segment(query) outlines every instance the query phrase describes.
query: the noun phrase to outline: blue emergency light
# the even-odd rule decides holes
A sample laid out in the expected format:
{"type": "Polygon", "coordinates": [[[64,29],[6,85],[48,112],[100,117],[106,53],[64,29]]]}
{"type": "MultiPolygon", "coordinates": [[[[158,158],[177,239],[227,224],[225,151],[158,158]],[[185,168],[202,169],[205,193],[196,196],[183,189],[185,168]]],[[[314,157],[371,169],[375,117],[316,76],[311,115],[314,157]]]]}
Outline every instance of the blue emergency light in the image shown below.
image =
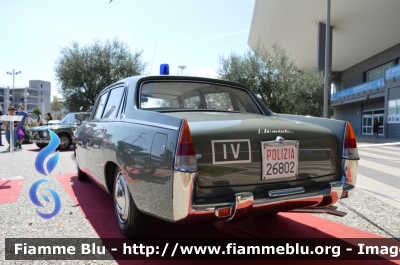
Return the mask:
{"type": "Polygon", "coordinates": [[[169,75],[169,65],[167,64],[161,64],[160,67],[160,75],[169,75]]]}

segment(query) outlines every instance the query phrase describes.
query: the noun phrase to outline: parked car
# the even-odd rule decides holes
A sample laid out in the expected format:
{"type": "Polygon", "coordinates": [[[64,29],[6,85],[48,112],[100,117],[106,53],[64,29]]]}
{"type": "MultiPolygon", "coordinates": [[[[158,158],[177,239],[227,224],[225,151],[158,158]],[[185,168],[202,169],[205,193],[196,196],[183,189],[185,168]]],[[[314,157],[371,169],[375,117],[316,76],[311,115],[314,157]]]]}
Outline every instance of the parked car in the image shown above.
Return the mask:
{"type": "MultiPolygon", "coordinates": [[[[74,133],[75,148],[72,157],[76,162],[79,180],[92,179],[114,197],[114,208],[120,230],[125,236],[136,237],[144,233],[150,216],[177,223],[211,222],[221,220],[235,221],[254,215],[269,215],[284,211],[323,212],[339,215],[345,215],[331,206],[340,199],[349,197],[355,188],[359,156],[354,132],[350,122],[312,117],[272,113],[255,94],[242,84],[215,79],[161,75],[157,76],[136,76],[124,79],[103,89],[99,95],[89,120],[78,127],[74,133]]],[[[84,115],[77,114],[75,119],[84,120],[84,115]]]]}
{"type": "Polygon", "coordinates": [[[59,120],[51,120],[49,121],[48,121],[47,125],[54,125],[59,123],[61,121],[59,120]]]}
{"type": "MultiPolygon", "coordinates": [[[[41,149],[47,146],[50,140],[50,136],[48,132],[49,129],[53,131],[57,134],[60,139],[60,144],[58,148],[60,150],[68,150],[72,144],[72,137],[73,133],[77,126],[81,124],[81,121],[75,119],[75,113],[70,113],[60,121],[53,124],[48,124],[44,126],[31,127],[29,134],[32,141],[34,143],[41,149]]],[[[85,121],[85,117],[89,117],[90,113],[81,113],[85,121]]]]}

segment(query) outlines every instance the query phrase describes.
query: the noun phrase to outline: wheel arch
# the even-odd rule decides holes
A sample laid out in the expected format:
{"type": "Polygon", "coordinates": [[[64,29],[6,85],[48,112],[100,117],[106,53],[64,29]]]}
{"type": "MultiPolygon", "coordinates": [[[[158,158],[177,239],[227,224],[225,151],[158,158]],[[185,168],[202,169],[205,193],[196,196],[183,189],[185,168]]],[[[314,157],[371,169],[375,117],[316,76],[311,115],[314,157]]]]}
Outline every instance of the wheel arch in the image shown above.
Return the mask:
{"type": "Polygon", "coordinates": [[[114,182],[114,177],[117,166],[114,162],[108,161],[110,162],[107,162],[104,169],[105,183],[106,188],[108,192],[108,193],[113,194],[114,182]]]}
{"type": "Polygon", "coordinates": [[[71,140],[72,142],[72,136],[70,135],[71,134],[65,131],[60,131],[62,132],[57,132],[57,136],[63,135],[67,135],[71,140]]]}

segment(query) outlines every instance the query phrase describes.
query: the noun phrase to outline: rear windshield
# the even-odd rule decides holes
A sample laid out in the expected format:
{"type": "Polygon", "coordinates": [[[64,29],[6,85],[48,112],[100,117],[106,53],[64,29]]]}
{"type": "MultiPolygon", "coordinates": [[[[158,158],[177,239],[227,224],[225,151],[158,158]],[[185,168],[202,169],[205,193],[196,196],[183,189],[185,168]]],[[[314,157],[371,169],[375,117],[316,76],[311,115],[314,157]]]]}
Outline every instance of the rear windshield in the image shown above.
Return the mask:
{"type": "Polygon", "coordinates": [[[150,110],[183,110],[187,109],[194,110],[209,110],[224,111],[247,112],[260,114],[261,113],[256,103],[247,91],[237,88],[215,84],[184,82],[151,82],[142,85],[140,93],[140,108],[150,110]]]}

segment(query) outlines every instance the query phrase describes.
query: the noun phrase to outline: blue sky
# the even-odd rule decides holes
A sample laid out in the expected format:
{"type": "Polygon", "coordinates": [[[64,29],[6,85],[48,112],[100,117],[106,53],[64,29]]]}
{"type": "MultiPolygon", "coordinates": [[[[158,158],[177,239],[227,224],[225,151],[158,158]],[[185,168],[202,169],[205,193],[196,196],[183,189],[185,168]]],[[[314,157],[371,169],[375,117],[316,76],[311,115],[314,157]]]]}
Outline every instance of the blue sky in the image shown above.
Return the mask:
{"type": "Polygon", "coordinates": [[[116,37],[129,45],[132,51],[143,50],[143,61],[148,63],[147,72],[158,75],[160,63],[170,64],[170,74],[180,74],[179,65],[185,65],[184,74],[206,76],[219,68],[218,56],[227,56],[232,52],[242,54],[250,48],[247,44],[255,0],[111,0],[76,0],[14,0],[10,1],[0,0],[0,85],[13,86],[12,76],[5,73],[14,70],[23,72],[15,77],[15,86],[29,86],[29,80],[43,80],[51,82],[53,96],[58,91],[53,69],[61,47],[65,47],[76,41],[83,45],[92,44],[95,38],[103,40],[116,37]]]}

